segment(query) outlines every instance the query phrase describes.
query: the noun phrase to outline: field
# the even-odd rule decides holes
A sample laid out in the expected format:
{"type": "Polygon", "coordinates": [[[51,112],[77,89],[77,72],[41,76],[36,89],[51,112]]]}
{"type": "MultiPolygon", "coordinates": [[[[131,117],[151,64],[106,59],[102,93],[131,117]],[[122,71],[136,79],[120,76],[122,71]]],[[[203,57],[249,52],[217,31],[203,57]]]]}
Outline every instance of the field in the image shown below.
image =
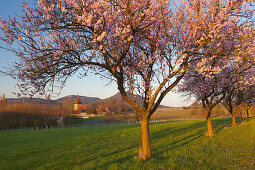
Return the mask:
{"type": "MultiPolygon", "coordinates": [[[[151,120],[152,121],[164,121],[169,120],[167,121],[174,120],[180,120],[199,119],[204,119],[205,117],[204,112],[202,107],[183,107],[185,108],[178,107],[174,108],[176,107],[170,108],[172,107],[168,108],[158,108],[155,113],[155,114],[152,115],[151,120]]],[[[138,119],[136,113],[132,113],[126,114],[115,114],[114,116],[110,117],[110,119],[134,121],[138,119]]],[[[213,108],[212,112],[212,116],[215,117],[230,117],[230,115],[226,109],[225,110],[224,106],[217,106],[213,108]]],[[[250,116],[255,115],[251,114],[254,112],[254,108],[253,108],[251,109],[250,110],[250,116]]],[[[244,114],[244,110],[243,112],[243,116],[247,116],[244,114]]],[[[109,117],[105,117],[108,118],[109,120],[109,117]]]]}
{"type": "Polygon", "coordinates": [[[74,128],[41,130],[37,131],[30,130],[26,131],[0,131],[0,169],[246,169],[255,169],[255,119],[248,120],[236,127],[230,127],[231,123],[231,119],[227,118],[218,118],[213,120],[214,129],[217,133],[216,137],[207,137],[203,135],[206,130],[206,124],[205,120],[196,120],[176,121],[160,123],[152,123],[150,127],[152,150],[152,159],[148,161],[142,161],[138,159],[140,143],[140,126],[136,124],[123,125],[104,127],[84,127],[74,128]]]}

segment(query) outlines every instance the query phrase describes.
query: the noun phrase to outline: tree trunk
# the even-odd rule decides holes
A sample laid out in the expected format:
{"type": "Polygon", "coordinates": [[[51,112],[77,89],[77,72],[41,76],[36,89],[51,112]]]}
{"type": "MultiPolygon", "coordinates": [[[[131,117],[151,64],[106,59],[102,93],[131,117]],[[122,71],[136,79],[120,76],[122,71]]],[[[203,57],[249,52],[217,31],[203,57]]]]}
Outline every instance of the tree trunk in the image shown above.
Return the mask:
{"type": "Polygon", "coordinates": [[[249,118],[249,109],[246,109],[246,113],[248,118],[249,118]]]}
{"type": "Polygon", "coordinates": [[[207,111],[207,124],[208,132],[208,136],[214,136],[214,133],[212,125],[211,117],[210,112],[207,111]]]}
{"type": "Polygon", "coordinates": [[[243,121],[242,115],[242,111],[240,111],[240,123],[244,122],[243,121]]]}
{"type": "Polygon", "coordinates": [[[143,160],[147,160],[151,158],[151,148],[150,141],[149,126],[149,119],[147,118],[143,118],[141,121],[142,138],[142,154],[141,156],[143,160]]]}
{"type": "Polygon", "coordinates": [[[232,113],[232,127],[236,126],[236,122],[235,113],[232,113]]]}

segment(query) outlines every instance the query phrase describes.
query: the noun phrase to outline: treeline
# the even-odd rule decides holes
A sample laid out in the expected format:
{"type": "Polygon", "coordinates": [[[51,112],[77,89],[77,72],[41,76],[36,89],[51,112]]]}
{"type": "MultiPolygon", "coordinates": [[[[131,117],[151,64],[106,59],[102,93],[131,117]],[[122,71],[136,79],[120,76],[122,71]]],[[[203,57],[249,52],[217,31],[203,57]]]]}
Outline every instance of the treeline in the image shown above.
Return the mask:
{"type": "Polygon", "coordinates": [[[132,107],[128,104],[126,103],[121,99],[122,100],[113,99],[109,99],[104,102],[95,102],[97,103],[88,104],[87,111],[87,113],[94,114],[99,114],[106,113],[116,114],[129,113],[134,111],[132,107]]]}
{"type": "Polygon", "coordinates": [[[63,107],[59,106],[55,106],[40,104],[16,104],[10,105],[5,102],[3,102],[3,97],[1,98],[0,111],[0,129],[7,129],[22,128],[33,127],[37,129],[44,128],[49,128],[53,126],[57,126],[70,125],[79,123],[79,119],[73,116],[72,112],[69,111],[71,110],[67,110],[63,107]]]}
{"type": "MultiPolygon", "coordinates": [[[[243,103],[242,105],[237,108],[236,107],[235,113],[236,111],[236,116],[241,117],[247,117],[254,116],[255,114],[255,107],[249,104],[243,103]]],[[[205,117],[204,113],[204,109],[201,102],[195,102],[189,106],[185,107],[182,108],[187,111],[189,110],[191,114],[197,118],[203,118],[205,117]]],[[[230,117],[231,115],[223,104],[218,104],[220,105],[215,106],[212,111],[212,116],[215,117],[230,117]]]]}

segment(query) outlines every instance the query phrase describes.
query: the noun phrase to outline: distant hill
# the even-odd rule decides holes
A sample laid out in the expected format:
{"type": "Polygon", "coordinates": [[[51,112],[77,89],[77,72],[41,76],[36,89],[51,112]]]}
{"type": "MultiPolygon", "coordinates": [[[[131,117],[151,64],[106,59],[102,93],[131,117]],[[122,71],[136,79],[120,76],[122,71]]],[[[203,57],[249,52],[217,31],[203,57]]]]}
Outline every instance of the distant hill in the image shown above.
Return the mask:
{"type": "Polygon", "coordinates": [[[54,100],[49,100],[38,98],[34,98],[23,97],[19,98],[7,98],[6,100],[7,104],[22,104],[26,103],[33,104],[44,104],[55,105],[59,104],[54,100]]]}
{"type": "MultiPolygon", "coordinates": [[[[88,104],[101,100],[100,98],[94,97],[79,96],[80,100],[81,100],[82,104],[88,104]]],[[[68,99],[72,101],[72,102],[78,97],[75,95],[68,95],[70,96],[66,96],[55,100],[57,103],[61,103],[68,99]]]]}
{"type": "MultiPolygon", "coordinates": [[[[78,96],[74,95],[70,95],[68,96],[62,97],[58,99],[54,100],[48,100],[40,98],[29,98],[25,97],[17,98],[6,98],[7,104],[21,104],[25,103],[36,104],[42,104],[57,105],[64,102],[64,101],[68,99],[72,101],[73,102],[76,98],[78,96]]],[[[123,101],[120,93],[118,93],[108,98],[102,99],[95,97],[79,96],[80,100],[81,100],[82,104],[97,104],[101,102],[104,103],[109,103],[109,101],[117,101],[115,102],[123,101]]],[[[141,96],[135,95],[135,99],[139,105],[141,105],[143,104],[143,100],[141,96]]],[[[166,106],[160,105],[159,108],[169,108],[166,106]]],[[[128,105],[130,104],[124,103],[128,105]]]]}
{"type": "MultiPolygon", "coordinates": [[[[22,104],[26,103],[33,104],[42,104],[57,105],[63,102],[68,99],[69,99],[73,102],[76,98],[78,96],[74,95],[70,95],[54,100],[48,100],[40,98],[30,98],[26,97],[16,98],[6,98],[7,104],[22,104]]],[[[82,104],[87,104],[92,103],[96,101],[101,100],[100,98],[94,97],[79,96],[81,100],[82,104]]]]}
{"type": "MultiPolygon", "coordinates": [[[[110,100],[118,102],[121,101],[123,101],[121,94],[118,92],[118,93],[108,98],[103,99],[96,101],[90,104],[98,104],[100,102],[104,103],[108,103],[110,100]]],[[[135,95],[135,99],[137,103],[141,106],[143,105],[143,100],[141,96],[137,95],[135,95]]],[[[168,108],[170,107],[166,106],[160,105],[159,108],[168,108]]],[[[131,96],[131,94],[128,94],[128,96],[131,96]]],[[[125,102],[125,104],[129,105],[129,104],[125,102]]]]}

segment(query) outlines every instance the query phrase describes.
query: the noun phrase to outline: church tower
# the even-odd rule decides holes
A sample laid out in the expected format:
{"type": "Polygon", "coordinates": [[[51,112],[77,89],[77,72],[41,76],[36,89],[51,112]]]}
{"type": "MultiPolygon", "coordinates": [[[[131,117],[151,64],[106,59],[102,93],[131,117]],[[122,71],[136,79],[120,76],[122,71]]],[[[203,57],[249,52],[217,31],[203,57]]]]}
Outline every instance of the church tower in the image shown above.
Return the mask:
{"type": "Polygon", "coordinates": [[[74,102],[74,111],[79,111],[79,109],[80,109],[82,104],[80,99],[78,95],[77,96],[77,97],[74,102]]]}

